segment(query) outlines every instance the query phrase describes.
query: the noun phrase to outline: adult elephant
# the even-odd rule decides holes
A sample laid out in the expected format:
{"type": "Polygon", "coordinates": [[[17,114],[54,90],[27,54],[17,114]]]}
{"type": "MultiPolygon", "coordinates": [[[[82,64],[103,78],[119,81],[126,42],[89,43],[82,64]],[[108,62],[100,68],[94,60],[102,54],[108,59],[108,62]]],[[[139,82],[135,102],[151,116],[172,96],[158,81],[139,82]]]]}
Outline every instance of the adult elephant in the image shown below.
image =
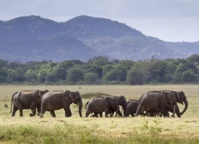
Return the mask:
{"type": "Polygon", "coordinates": [[[141,96],[139,100],[139,104],[136,112],[136,116],[144,112],[142,111],[152,112],[157,111],[157,114],[161,113],[160,114],[160,116],[164,115],[165,111],[166,105],[167,104],[171,105],[174,110],[173,114],[174,112],[175,114],[175,108],[177,104],[176,101],[175,95],[172,93],[168,93],[164,91],[148,91],[141,96]]]}
{"type": "MultiPolygon", "coordinates": [[[[180,117],[182,114],[183,116],[183,113],[187,110],[188,106],[188,102],[186,97],[183,91],[177,91],[165,90],[165,92],[169,93],[173,93],[175,95],[176,99],[177,102],[183,105],[184,103],[185,105],[185,106],[182,112],[179,111],[179,108],[178,111],[180,112],[177,112],[177,116],[180,117]]],[[[167,107],[168,109],[168,111],[172,111],[172,108],[171,107],[167,107]]]]}
{"type": "Polygon", "coordinates": [[[126,105],[125,117],[126,116],[127,118],[130,114],[133,118],[135,113],[136,115],[137,106],[138,108],[139,101],[134,99],[132,99],[128,101],[126,105]]]}
{"type": "Polygon", "coordinates": [[[15,116],[16,111],[18,110],[20,111],[20,115],[22,118],[23,114],[23,109],[31,109],[32,113],[30,113],[30,116],[34,116],[36,113],[36,108],[39,114],[40,113],[41,97],[42,95],[48,91],[48,90],[43,91],[39,90],[23,90],[19,92],[15,92],[12,96],[11,101],[11,111],[12,115],[10,116],[15,116]],[[13,104],[13,108],[12,106],[13,104]]]}
{"type": "Polygon", "coordinates": [[[55,112],[53,111],[61,109],[63,108],[65,111],[65,117],[69,117],[73,115],[72,114],[70,108],[70,104],[74,103],[78,105],[79,116],[82,117],[82,99],[79,92],[78,91],[74,92],[72,92],[67,90],[65,91],[51,91],[46,93],[42,96],[41,103],[41,111],[40,118],[43,117],[43,116],[46,111],[50,111],[50,113],[52,117],[56,117],[55,112]]]}
{"type": "Polygon", "coordinates": [[[102,113],[105,112],[105,117],[108,117],[108,114],[113,111],[116,111],[120,116],[119,111],[119,106],[118,102],[115,98],[111,97],[95,97],[91,99],[87,102],[86,114],[86,118],[87,116],[88,118],[89,114],[94,113],[94,115],[92,115],[97,117],[97,114],[100,114],[100,117],[102,117],[102,113]]]}

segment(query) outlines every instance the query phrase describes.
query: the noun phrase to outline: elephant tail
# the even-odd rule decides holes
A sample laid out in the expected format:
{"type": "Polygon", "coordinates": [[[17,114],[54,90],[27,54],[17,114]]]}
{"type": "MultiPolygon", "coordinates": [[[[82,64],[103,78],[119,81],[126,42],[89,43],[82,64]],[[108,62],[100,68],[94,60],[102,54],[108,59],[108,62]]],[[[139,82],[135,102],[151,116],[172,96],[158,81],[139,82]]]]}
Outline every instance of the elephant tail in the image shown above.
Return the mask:
{"type": "Polygon", "coordinates": [[[12,95],[11,102],[11,106],[10,113],[12,113],[12,111],[13,99],[16,93],[17,95],[18,91],[17,91],[12,95]]]}

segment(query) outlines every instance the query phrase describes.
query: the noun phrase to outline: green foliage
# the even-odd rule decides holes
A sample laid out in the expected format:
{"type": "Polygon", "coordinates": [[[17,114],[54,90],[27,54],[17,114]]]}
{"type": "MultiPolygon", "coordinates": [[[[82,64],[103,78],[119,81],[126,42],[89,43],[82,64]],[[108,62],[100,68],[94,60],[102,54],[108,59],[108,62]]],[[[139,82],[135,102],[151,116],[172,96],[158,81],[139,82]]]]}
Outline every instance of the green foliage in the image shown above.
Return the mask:
{"type": "Polygon", "coordinates": [[[84,63],[78,60],[69,60],[57,63],[50,61],[32,62],[28,62],[24,64],[13,62],[8,62],[0,59],[0,83],[30,83],[61,84],[120,84],[127,84],[134,85],[138,84],[165,83],[199,83],[199,55],[193,55],[185,59],[174,59],[160,60],[153,57],[148,60],[138,61],[136,62],[128,60],[110,60],[106,57],[95,57],[91,59],[86,63],[84,63]]]}
{"type": "Polygon", "coordinates": [[[73,83],[77,82],[85,80],[84,79],[84,75],[83,71],[79,68],[72,68],[68,70],[67,79],[69,82],[75,82],[73,83]]]}

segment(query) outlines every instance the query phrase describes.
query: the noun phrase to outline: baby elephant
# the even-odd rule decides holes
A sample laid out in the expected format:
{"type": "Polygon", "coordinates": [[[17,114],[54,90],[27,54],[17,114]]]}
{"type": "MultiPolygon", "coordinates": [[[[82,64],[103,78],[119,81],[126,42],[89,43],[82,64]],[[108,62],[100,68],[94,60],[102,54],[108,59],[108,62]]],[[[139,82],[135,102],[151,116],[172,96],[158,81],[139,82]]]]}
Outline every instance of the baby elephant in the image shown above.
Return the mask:
{"type": "Polygon", "coordinates": [[[117,100],[113,98],[109,97],[101,97],[99,98],[94,98],[90,99],[87,103],[86,113],[86,117],[90,116],[89,115],[89,114],[94,113],[95,115],[100,114],[101,118],[102,117],[102,113],[105,112],[105,117],[108,117],[109,112],[114,110],[115,111],[118,113],[119,113],[119,105],[117,100]]]}
{"type": "Polygon", "coordinates": [[[128,117],[131,113],[132,118],[136,112],[138,105],[139,101],[137,100],[131,99],[133,100],[129,100],[127,103],[126,107],[125,116],[128,117]]]}

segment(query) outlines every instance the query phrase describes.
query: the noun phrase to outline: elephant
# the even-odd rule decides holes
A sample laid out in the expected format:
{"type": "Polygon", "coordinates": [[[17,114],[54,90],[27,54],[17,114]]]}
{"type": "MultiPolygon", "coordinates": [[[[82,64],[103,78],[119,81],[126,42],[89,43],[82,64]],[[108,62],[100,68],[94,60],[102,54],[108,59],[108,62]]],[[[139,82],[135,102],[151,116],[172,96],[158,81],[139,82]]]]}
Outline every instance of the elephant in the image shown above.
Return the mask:
{"type": "Polygon", "coordinates": [[[82,117],[82,99],[79,92],[78,91],[74,92],[72,92],[68,90],[64,91],[50,91],[46,93],[42,96],[41,103],[41,112],[40,117],[41,119],[46,111],[50,111],[50,113],[52,117],[56,117],[54,110],[58,110],[63,108],[65,111],[65,117],[69,117],[73,115],[72,114],[70,108],[70,104],[74,103],[78,105],[79,116],[82,117]]]}
{"type": "Polygon", "coordinates": [[[165,114],[166,108],[167,103],[169,105],[174,109],[173,114],[175,114],[175,107],[177,107],[177,104],[175,95],[172,93],[168,93],[164,91],[149,91],[145,93],[140,97],[138,107],[136,112],[136,116],[144,112],[142,111],[146,111],[152,113],[156,112],[156,114],[161,116],[165,114]]]}
{"type": "Polygon", "coordinates": [[[15,116],[16,111],[18,110],[20,111],[20,115],[22,118],[23,114],[23,109],[31,109],[32,113],[30,113],[30,116],[35,116],[36,112],[36,108],[39,114],[40,112],[41,98],[44,93],[48,92],[48,90],[40,91],[42,90],[23,90],[19,92],[18,91],[13,94],[11,100],[11,111],[9,111],[13,114],[10,116],[15,116]],[[13,109],[12,107],[13,104],[13,109]]]}
{"type": "MultiPolygon", "coordinates": [[[[185,106],[182,112],[180,112],[179,108],[176,109],[176,113],[178,117],[182,117],[180,116],[184,114],[183,113],[187,110],[188,106],[188,102],[186,97],[183,91],[178,91],[164,90],[165,92],[169,93],[173,93],[175,96],[176,97],[176,101],[181,104],[183,104],[184,102],[185,106]]],[[[168,111],[172,112],[173,110],[171,106],[167,106],[168,111]]]]}
{"type": "Polygon", "coordinates": [[[134,115],[136,112],[138,105],[139,101],[134,99],[132,99],[128,101],[126,105],[125,117],[127,117],[131,114],[132,117],[134,117],[134,115]]]}
{"type": "MultiPolygon", "coordinates": [[[[125,97],[121,95],[122,96],[113,96],[109,95],[111,96],[105,96],[103,97],[108,97],[116,99],[118,102],[119,106],[122,106],[123,111],[123,115],[125,115],[126,108],[126,104],[127,102],[125,97]]],[[[113,115],[115,111],[114,110],[113,108],[111,112],[111,108],[109,112],[111,115],[112,116],[113,115]]],[[[117,114],[116,112],[116,116],[118,114],[120,116],[122,116],[122,112],[121,114],[120,109],[117,114]]]]}
{"type": "Polygon", "coordinates": [[[108,114],[113,111],[116,111],[120,116],[119,111],[119,106],[118,102],[115,98],[111,97],[108,97],[104,96],[102,97],[95,97],[89,100],[86,104],[87,104],[86,111],[86,117],[88,117],[90,113],[94,113],[94,115],[92,116],[99,117],[96,115],[100,114],[100,117],[102,117],[102,113],[105,112],[105,117],[108,117],[108,114]]]}

